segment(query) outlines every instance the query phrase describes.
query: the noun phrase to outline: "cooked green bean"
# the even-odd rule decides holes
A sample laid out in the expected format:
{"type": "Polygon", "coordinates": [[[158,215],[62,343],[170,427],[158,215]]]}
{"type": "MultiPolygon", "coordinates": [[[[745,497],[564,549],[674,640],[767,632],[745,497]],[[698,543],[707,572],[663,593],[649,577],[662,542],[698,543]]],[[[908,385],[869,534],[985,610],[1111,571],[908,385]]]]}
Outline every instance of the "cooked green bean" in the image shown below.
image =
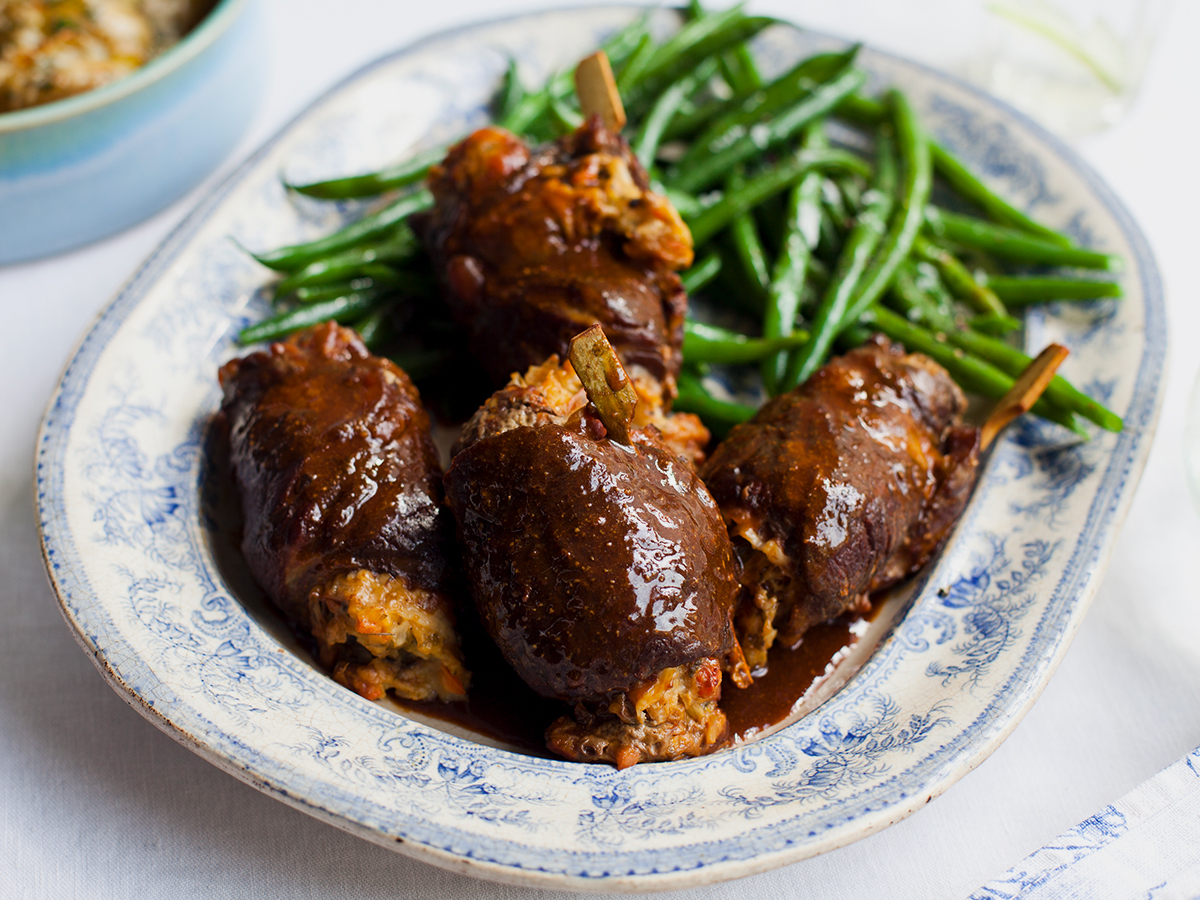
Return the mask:
{"type": "Polygon", "coordinates": [[[690,72],[707,59],[751,38],[776,20],[768,17],[748,17],[738,7],[701,17],[686,24],[678,32],[659,47],[641,74],[630,87],[625,103],[627,110],[635,113],[649,106],[658,93],[690,72]]]}
{"type": "Polygon", "coordinates": [[[386,243],[349,249],[318,260],[290,274],[276,285],[276,296],[286,296],[299,288],[349,280],[358,277],[375,277],[374,271],[368,271],[368,267],[379,264],[403,262],[415,256],[420,248],[419,242],[408,226],[399,226],[396,231],[386,243]]]}
{"type": "MultiPolygon", "coordinates": [[[[757,296],[756,306],[761,307],[764,303],[770,284],[770,274],[766,255],[753,216],[748,212],[734,218],[729,227],[730,241],[747,284],[757,296]]],[[[728,189],[731,193],[744,186],[744,179],[739,169],[729,180],[728,189]]]]}
{"type": "Polygon", "coordinates": [[[655,51],[655,45],[651,35],[646,32],[615,77],[615,81],[618,92],[622,96],[626,95],[641,76],[655,51]]]}
{"type": "Polygon", "coordinates": [[[807,341],[809,335],[801,330],[786,336],[769,338],[749,336],[726,329],[686,319],[684,328],[683,357],[689,363],[743,364],[755,362],[799,346],[807,341]]]}
{"type": "Polygon", "coordinates": [[[993,336],[1001,337],[1019,329],[1022,324],[1020,320],[1010,315],[999,316],[994,314],[985,314],[971,318],[967,322],[968,326],[976,331],[993,336]]]}
{"type": "Polygon", "coordinates": [[[856,155],[836,149],[821,149],[812,151],[801,150],[766,168],[748,180],[740,190],[726,194],[688,220],[695,244],[700,246],[739,215],[749,211],[767,198],[785,189],[810,171],[840,170],[869,177],[872,168],[856,155]]]}
{"type": "Polygon", "coordinates": [[[432,195],[426,190],[419,190],[399,198],[377,212],[364,217],[325,237],[308,243],[287,246],[262,254],[252,254],[256,260],[269,267],[281,271],[295,271],[317,260],[384,235],[409,216],[432,206],[432,195]]]}
{"type": "Polygon", "coordinates": [[[549,105],[550,118],[558,136],[567,135],[577,130],[583,123],[583,115],[567,104],[564,100],[557,98],[551,98],[549,105]]]}
{"type": "Polygon", "coordinates": [[[947,249],[935,243],[922,235],[918,235],[913,245],[914,255],[931,263],[937,267],[945,283],[955,295],[967,302],[977,312],[984,314],[1006,315],[1007,311],[1002,302],[990,285],[980,284],[962,262],[947,249]]]}
{"type": "Polygon", "coordinates": [[[304,274],[305,270],[282,280],[276,287],[276,297],[284,297],[301,287],[321,285],[345,280],[352,277],[370,279],[373,284],[379,286],[391,286],[399,283],[401,279],[400,273],[393,267],[380,263],[363,263],[353,266],[339,267],[315,274],[304,274]]]}
{"type": "Polygon", "coordinates": [[[344,199],[374,196],[418,182],[424,179],[433,165],[441,161],[446,153],[446,147],[436,147],[419,153],[404,162],[378,172],[301,185],[284,184],[288,189],[320,199],[344,199]]]}
{"type": "Polygon", "coordinates": [[[504,122],[515,113],[526,96],[526,92],[520,80],[518,63],[515,58],[510,57],[497,99],[494,120],[499,123],[504,122]]]}
{"type": "Polygon", "coordinates": [[[720,254],[715,252],[711,252],[702,258],[680,276],[685,290],[690,294],[697,292],[713,281],[721,271],[722,261],[720,254]]]}
{"type": "Polygon", "coordinates": [[[1057,300],[1089,300],[1105,298],[1119,298],[1124,295],[1120,283],[1109,281],[1040,277],[988,277],[987,286],[1008,303],[1018,306],[1057,300]]]}
{"type": "Polygon", "coordinates": [[[376,308],[361,319],[354,322],[351,326],[359,335],[368,349],[376,350],[392,336],[388,323],[388,314],[386,309],[376,308]]]}
{"type": "MultiPolygon", "coordinates": [[[[1000,339],[960,328],[953,318],[943,313],[906,279],[897,278],[893,297],[904,312],[911,318],[915,316],[927,326],[941,334],[947,342],[995,366],[1015,379],[1033,362],[1030,357],[1000,339]]],[[[1102,405],[1080,392],[1061,375],[1055,375],[1042,395],[1051,403],[1071,412],[1079,414],[1110,431],[1122,431],[1122,420],[1102,405]]]]}
{"type": "Polygon", "coordinates": [[[296,330],[331,320],[343,323],[360,318],[372,310],[381,300],[381,293],[376,290],[364,290],[333,299],[301,306],[250,326],[240,332],[238,339],[244,344],[281,339],[296,330]]]}
{"type": "Polygon", "coordinates": [[[680,374],[677,380],[678,394],[673,405],[674,410],[696,413],[718,437],[723,436],[733,426],[749,420],[758,411],[755,407],[714,397],[703,385],[701,380],[685,369],[680,374]]]}
{"type": "MultiPolygon", "coordinates": [[[[518,134],[527,133],[547,118],[552,100],[569,96],[573,88],[573,71],[563,71],[553,76],[541,90],[525,94],[507,118],[496,124],[518,134]]],[[[602,44],[613,66],[620,67],[641,42],[648,30],[649,12],[639,15],[626,26],[619,30],[602,44]]]]}
{"type": "Polygon", "coordinates": [[[1011,205],[989,189],[955,156],[942,145],[934,143],[932,147],[934,163],[938,171],[961,196],[983,208],[991,218],[1000,223],[1028,233],[1067,248],[1073,244],[1068,237],[1036,221],[1011,205]]]}
{"type": "Polygon", "coordinates": [[[680,165],[671,184],[685,191],[695,192],[708,187],[724,176],[733,167],[790,138],[811,122],[832,110],[842,98],[861,87],[867,76],[857,69],[848,69],[831,80],[814,88],[811,93],[780,114],[753,127],[721,149],[696,157],[688,166],[680,165]]]}
{"type": "Polygon", "coordinates": [[[897,90],[888,92],[888,105],[892,113],[901,159],[904,167],[905,181],[896,213],[876,255],[857,287],[847,310],[840,321],[838,330],[858,321],[864,311],[876,302],[890,284],[897,268],[909,254],[925,219],[925,210],[932,188],[932,167],[927,138],[905,96],[897,90]]]}
{"type": "Polygon", "coordinates": [[[756,90],[764,84],[752,52],[747,43],[742,42],[720,56],[720,67],[727,81],[734,91],[740,92],[756,90]]]}
{"type": "Polygon", "coordinates": [[[926,209],[927,225],[931,233],[960,245],[988,252],[998,257],[1026,262],[1117,271],[1121,268],[1120,258],[1110,254],[1074,247],[1067,247],[1031,236],[1024,232],[991,223],[984,220],[961,215],[929,205],[926,209]]]}
{"type": "MultiPolygon", "coordinates": [[[[789,193],[786,221],[781,249],[772,271],[763,321],[763,333],[766,338],[784,337],[793,333],[808,269],[819,235],[821,211],[820,204],[823,176],[813,171],[800,180],[789,193]]],[[[760,370],[764,386],[770,395],[776,395],[787,372],[788,354],[778,353],[763,360],[760,370]]],[[[816,149],[826,145],[823,129],[813,125],[805,139],[804,149],[816,149]]]]}
{"type": "MultiPolygon", "coordinates": [[[[957,157],[942,144],[931,140],[930,147],[934,165],[938,173],[964,198],[978,205],[995,221],[1063,246],[1072,246],[1072,241],[1066,236],[1038,222],[1014,207],[992,191],[957,157]]],[[[884,105],[870,98],[853,95],[839,105],[836,112],[859,126],[874,127],[886,117],[884,105]]]]}
{"type": "Polygon", "coordinates": [[[865,204],[844,244],[834,276],[822,296],[811,323],[812,338],[809,343],[791,354],[780,388],[787,392],[804,381],[823,364],[855,295],[860,280],[867,270],[873,255],[888,228],[888,220],[894,203],[897,177],[892,139],[882,133],[877,139],[875,177],[871,190],[864,197],[865,204]]]}
{"type": "Polygon", "coordinates": [[[357,278],[352,281],[308,287],[300,287],[295,292],[295,299],[302,303],[314,303],[337,298],[354,292],[368,289],[374,286],[372,280],[368,278],[357,278]]]}
{"type": "Polygon", "coordinates": [[[809,97],[818,86],[847,71],[853,63],[858,50],[857,45],[844,52],[819,55],[806,59],[763,89],[736,93],[728,102],[729,106],[717,114],[701,135],[692,140],[679,165],[682,172],[693,167],[697,161],[722,149],[738,138],[745,135],[753,125],[780,110],[785,109],[809,97]]]}
{"type": "Polygon", "coordinates": [[[659,96],[638,131],[631,148],[635,156],[648,171],[653,167],[658,148],[666,128],[679,109],[681,104],[710,79],[715,72],[716,64],[710,60],[702,64],[690,75],[675,83],[659,96]]]}

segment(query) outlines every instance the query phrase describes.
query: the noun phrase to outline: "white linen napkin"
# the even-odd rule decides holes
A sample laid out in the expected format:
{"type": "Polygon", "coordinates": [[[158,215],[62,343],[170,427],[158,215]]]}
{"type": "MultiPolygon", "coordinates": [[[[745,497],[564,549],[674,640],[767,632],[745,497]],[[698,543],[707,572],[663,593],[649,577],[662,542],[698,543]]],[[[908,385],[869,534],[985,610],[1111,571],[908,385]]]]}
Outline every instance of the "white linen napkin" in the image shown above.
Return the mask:
{"type": "Polygon", "coordinates": [[[1003,875],[972,893],[969,900],[1081,900],[1197,900],[1200,896],[1200,747],[1034,853],[1003,875]]]}

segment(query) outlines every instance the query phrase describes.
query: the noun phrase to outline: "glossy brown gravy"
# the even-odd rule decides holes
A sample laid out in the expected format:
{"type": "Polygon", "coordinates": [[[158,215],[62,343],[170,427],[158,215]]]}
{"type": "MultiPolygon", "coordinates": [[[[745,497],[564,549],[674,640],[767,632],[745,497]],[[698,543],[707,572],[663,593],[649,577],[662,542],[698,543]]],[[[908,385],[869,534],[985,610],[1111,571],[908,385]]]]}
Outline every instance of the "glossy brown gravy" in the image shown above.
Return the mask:
{"type": "MultiPolygon", "coordinates": [[[[467,701],[455,703],[419,702],[392,700],[396,707],[463,728],[496,741],[507,743],[531,755],[551,757],[545,746],[544,731],[554,719],[571,711],[566,704],[537,695],[511,670],[489,640],[475,629],[465,628],[464,633],[464,654],[473,673],[467,701]]],[[[770,650],[768,671],[745,690],[735,687],[727,677],[723,685],[721,706],[729,719],[734,742],[742,742],[785,720],[803,699],[831,672],[836,661],[857,641],[855,625],[861,621],[861,617],[843,617],[809,628],[802,643],[794,650],[778,646],[770,650]]]]}

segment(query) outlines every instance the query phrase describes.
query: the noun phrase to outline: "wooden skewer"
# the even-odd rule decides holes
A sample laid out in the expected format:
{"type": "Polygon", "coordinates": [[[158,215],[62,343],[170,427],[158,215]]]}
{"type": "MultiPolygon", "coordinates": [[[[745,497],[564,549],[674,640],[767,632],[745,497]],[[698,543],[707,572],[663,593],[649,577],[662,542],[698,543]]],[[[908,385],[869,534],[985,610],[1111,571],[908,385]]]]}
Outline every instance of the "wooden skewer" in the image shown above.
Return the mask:
{"type": "Polygon", "coordinates": [[[606,127],[615,134],[623,128],[627,120],[609,60],[605,52],[601,50],[583,59],[576,68],[574,78],[577,96],[585,119],[599,113],[606,127]]]}
{"type": "Polygon", "coordinates": [[[1053,378],[1057,369],[1069,353],[1067,348],[1058,344],[1049,344],[1029,365],[1017,379],[1013,386],[999,402],[982,426],[981,433],[981,449],[986,450],[1004,428],[1019,416],[1029,411],[1053,378]]]}
{"type": "Polygon", "coordinates": [[[629,428],[637,405],[637,394],[628,376],[600,326],[596,324],[574,337],[570,343],[569,357],[591,403],[595,407],[609,437],[626,445],[630,444],[629,428]]]}

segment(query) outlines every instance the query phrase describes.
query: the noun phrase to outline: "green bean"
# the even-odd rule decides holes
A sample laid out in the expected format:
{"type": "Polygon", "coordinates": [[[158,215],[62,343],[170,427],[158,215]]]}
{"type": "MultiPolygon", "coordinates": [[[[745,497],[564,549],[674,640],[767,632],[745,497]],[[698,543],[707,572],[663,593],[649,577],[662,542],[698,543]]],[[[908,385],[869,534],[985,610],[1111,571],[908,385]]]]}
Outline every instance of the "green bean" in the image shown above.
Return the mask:
{"type": "MultiPolygon", "coordinates": [[[[820,216],[820,199],[823,177],[819,172],[811,172],[799,181],[789,193],[786,221],[781,249],[772,271],[763,321],[763,333],[765,338],[784,337],[793,333],[812,252],[819,238],[820,216]]],[[[781,382],[786,375],[788,354],[778,353],[763,360],[760,368],[764,386],[771,396],[778,394],[781,382]]],[[[816,149],[826,145],[823,129],[814,125],[806,136],[804,149],[816,149]]]]}
{"type": "Polygon", "coordinates": [[[733,240],[721,242],[719,251],[722,263],[720,275],[721,284],[720,295],[725,304],[741,311],[753,318],[759,318],[764,312],[765,294],[760,285],[752,276],[748,274],[733,240]]]}
{"type": "MultiPolygon", "coordinates": [[[[947,342],[995,366],[1015,379],[1033,362],[1030,357],[1000,339],[959,328],[953,317],[945,314],[932,304],[907,279],[897,278],[893,297],[910,317],[915,315],[927,326],[941,333],[947,342]]],[[[1055,375],[1045,390],[1044,397],[1051,403],[1071,412],[1079,414],[1108,430],[1121,432],[1123,425],[1122,420],[1102,405],[1083,394],[1060,375],[1055,375]]]]}
{"type": "Polygon", "coordinates": [[[381,263],[366,263],[351,267],[343,267],[313,275],[298,273],[282,280],[276,287],[276,297],[284,297],[301,287],[312,286],[342,281],[352,276],[368,279],[376,286],[389,286],[398,284],[401,279],[400,274],[395,268],[381,263]]]}
{"type": "Polygon", "coordinates": [[[677,82],[660,95],[643,122],[632,144],[632,152],[647,170],[653,167],[658,148],[666,128],[679,109],[680,105],[713,76],[716,66],[715,61],[709,60],[698,67],[695,72],[677,82]]]}
{"type": "MultiPolygon", "coordinates": [[[[704,127],[704,136],[696,139],[696,143],[706,143],[739,124],[747,124],[761,118],[762,111],[759,107],[766,99],[759,87],[736,92],[727,98],[711,100],[686,113],[682,113],[668,126],[665,136],[668,140],[691,136],[704,127]]],[[[775,79],[765,90],[778,92],[781,103],[785,105],[809,93],[815,85],[825,82],[846,68],[848,57],[852,59],[852,50],[843,52],[818,54],[800,61],[792,69],[775,79]]]]}
{"type": "Polygon", "coordinates": [[[346,199],[373,196],[418,182],[424,179],[433,165],[441,161],[446,153],[446,147],[437,147],[419,153],[407,160],[392,167],[377,172],[302,185],[294,185],[284,182],[286,188],[308,196],[323,199],[346,199]]]}
{"type": "Polygon", "coordinates": [[[1014,305],[1023,305],[1056,300],[1089,300],[1105,298],[1119,298],[1124,295],[1121,286],[1118,282],[1078,279],[1035,277],[988,277],[987,286],[1007,302],[1014,305]]]}
{"type": "Polygon", "coordinates": [[[515,58],[510,57],[498,96],[494,119],[497,123],[506,121],[518,108],[525,97],[526,93],[519,76],[518,64],[515,58]]]}
{"type": "MultiPolygon", "coordinates": [[[[497,124],[515,133],[523,134],[536,129],[549,115],[551,100],[568,97],[573,90],[573,71],[569,70],[554,75],[541,90],[526,94],[508,116],[497,124]]],[[[613,66],[620,67],[640,43],[648,30],[649,13],[642,13],[602,44],[613,66]]]]}
{"type": "Polygon", "coordinates": [[[853,154],[833,148],[811,151],[799,151],[764,169],[746,182],[737,192],[730,192],[688,220],[695,244],[699,246],[731,222],[735,217],[752,209],[767,198],[785,189],[810,171],[841,170],[865,176],[870,176],[870,166],[853,154]]]}
{"type": "Polygon", "coordinates": [[[649,105],[657,94],[695,68],[705,60],[749,39],[776,20],[766,17],[747,17],[738,7],[704,16],[685,25],[668,40],[659,46],[641,74],[630,87],[626,103],[627,109],[635,112],[649,105]]]}
{"type": "MultiPolygon", "coordinates": [[[[1072,241],[1064,235],[1038,222],[1014,207],[992,191],[957,157],[941,144],[931,139],[930,147],[934,165],[939,174],[964,198],[978,205],[995,221],[1063,246],[1072,246],[1072,241]]],[[[874,126],[885,118],[886,112],[883,103],[854,94],[839,105],[836,113],[861,126],[874,126]]]]}
{"type": "Polygon", "coordinates": [[[353,323],[351,327],[357,332],[365,345],[372,350],[376,350],[392,336],[388,324],[388,318],[387,309],[379,308],[370,312],[361,319],[353,323]]]}
{"type": "Polygon", "coordinates": [[[293,271],[301,268],[312,262],[348,248],[368,242],[385,234],[409,216],[432,206],[432,196],[427,190],[419,190],[402,196],[382,209],[358,220],[326,237],[308,243],[287,246],[262,254],[252,254],[256,260],[269,267],[281,271],[293,271]]]}
{"type": "Polygon", "coordinates": [[[892,140],[882,133],[877,140],[876,173],[872,188],[864,198],[865,205],[844,244],[834,276],[823,295],[811,323],[812,338],[808,344],[791,355],[780,389],[787,392],[806,380],[823,362],[838,332],[861,279],[867,270],[872,256],[884,236],[895,197],[896,168],[892,140]]]}
{"type": "Polygon", "coordinates": [[[780,337],[752,337],[726,329],[693,321],[685,320],[683,351],[684,359],[689,363],[741,364],[755,362],[802,345],[808,338],[807,332],[799,331],[780,337]]]}
{"type": "Polygon", "coordinates": [[[350,281],[309,287],[298,288],[295,293],[295,299],[302,303],[314,303],[337,298],[374,287],[372,280],[368,278],[355,278],[350,281]]]}
{"type": "Polygon", "coordinates": [[[905,96],[897,90],[891,90],[886,97],[893,116],[897,139],[905,173],[905,181],[897,211],[878,252],[857,287],[847,310],[839,322],[839,329],[854,323],[885,291],[893,279],[896,269],[909,254],[925,219],[925,210],[932,188],[932,167],[927,138],[905,96]]]}
{"type": "Polygon", "coordinates": [[[374,277],[374,273],[366,269],[374,264],[403,262],[415,256],[420,248],[420,243],[409,227],[401,225],[386,243],[349,249],[318,260],[290,274],[276,286],[276,296],[286,296],[299,288],[348,280],[358,277],[374,277]]]}
{"type": "Polygon", "coordinates": [[[687,171],[703,158],[719,151],[747,133],[750,128],[768,116],[794,105],[810,96],[817,87],[846,72],[853,63],[858,50],[857,45],[846,51],[833,54],[823,54],[806,59],[763,89],[735,94],[729,102],[733,104],[717,115],[700,136],[694,139],[680,162],[680,171],[687,171]]]}
{"type": "Polygon", "coordinates": [[[932,147],[935,167],[946,181],[964,198],[973,202],[985,210],[992,219],[1000,223],[1033,235],[1051,243],[1066,247],[1072,246],[1072,241],[1064,235],[1034,220],[1011,205],[989,189],[955,156],[943,146],[935,143],[932,147]]]}
{"type": "MultiPolygon", "coordinates": [[[[924,353],[944,367],[965,390],[996,400],[1002,399],[1016,380],[995,366],[938,340],[936,336],[883,306],[876,305],[863,315],[863,322],[876,327],[892,339],[904,345],[907,350],[924,353]]],[[[1062,425],[1081,437],[1088,438],[1088,434],[1070,412],[1050,403],[1043,397],[1038,400],[1032,411],[1044,418],[1062,425]]]]}
{"type": "Polygon", "coordinates": [[[677,378],[677,387],[678,393],[673,405],[673,409],[698,414],[709,429],[720,438],[733,426],[751,419],[757,411],[755,407],[716,398],[703,386],[701,380],[684,369],[677,378]]]}
{"type": "Polygon", "coordinates": [[[616,76],[615,82],[619,94],[625,95],[641,76],[647,64],[655,51],[655,44],[651,35],[647,33],[643,37],[616,76]]]}
{"type": "Polygon", "coordinates": [[[752,128],[726,146],[705,156],[695,158],[689,166],[679,165],[673,185],[683,190],[693,192],[704,189],[714,183],[733,167],[768,148],[786,140],[812,121],[827,114],[843,97],[857,89],[865,82],[865,74],[858,70],[848,69],[831,80],[816,87],[811,93],[789,108],[771,119],[752,128]]]}
{"type": "Polygon", "coordinates": [[[719,198],[719,194],[714,197],[712,202],[707,203],[691,194],[655,182],[651,188],[661,195],[667,198],[685,220],[697,217],[719,198]]]}
{"type": "Polygon", "coordinates": [[[244,344],[280,339],[297,330],[331,320],[342,322],[352,321],[367,314],[381,301],[380,291],[364,290],[338,298],[301,306],[277,315],[242,330],[239,335],[239,341],[244,344]]]}
{"type": "MultiPolygon", "coordinates": [[[[757,297],[756,305],[761,307],[764,303],[770,284],[770,275],[765,251],[758,233],[753,216],[748,212],[738,216],[731,222],[729,232],[733,248],[747,282],[757,297]]],[[[740,171],[729,179],[728,187],[731,192],[745,185],[740,171]]]]}
{"type": "Polygon", "coordinates": [[[715,252],[710,252],[696,263],[689,269],[681,274],[681,281],[688,294],[694,294],[710,283],[720,273],[722,266],[722,260],[720,254],[715,252]]]}
{"type": "Polygon", "coordinates": [[[747,43],[743,42],[720,56],[719,61],[722,72],[730,87],[736,92],[754,91],[763,86],[763,81],[752,53],[747,43]]]}
{"type": "Polygon", "coordinates": [[[569,134],[579,128],[584,122],[582,114],[569,106],[564,100],[557,98],[552,98],[549,104],[550,117],[558,136],[569,134]]]}
{"type": "Polygon", "coordinates": [[[950,290],[978,312],[984,314],[989,313],[1002,316],[1007,314],[1004,304],[989,285],[980,284],[962,262],[947,249],[919,234],[913,244],[914,255],[931,263],[937,267],[950,290]]]}
{"type": "Polygon", "coordinates": [[[1120,258],[1114,255],[1073,247],[1066,247],[1031,236],[1024,232],[993,224],[987,221],[957,214],[929,205],[926,209],[927,226],[932,234],[960,245],[985,251],[1002,258],[1026,262],[1116,271],[1121,268],[1120,258]]]}
{"type": "Polygon", "coordinates": [[[999,316],[994,314],[985,314],[971,318],[967,322],[968,326],[973,330],[996,337],[1001,337],[1019,329],[1022,324],[1020,320],[1010,315],[999,316]]]}

